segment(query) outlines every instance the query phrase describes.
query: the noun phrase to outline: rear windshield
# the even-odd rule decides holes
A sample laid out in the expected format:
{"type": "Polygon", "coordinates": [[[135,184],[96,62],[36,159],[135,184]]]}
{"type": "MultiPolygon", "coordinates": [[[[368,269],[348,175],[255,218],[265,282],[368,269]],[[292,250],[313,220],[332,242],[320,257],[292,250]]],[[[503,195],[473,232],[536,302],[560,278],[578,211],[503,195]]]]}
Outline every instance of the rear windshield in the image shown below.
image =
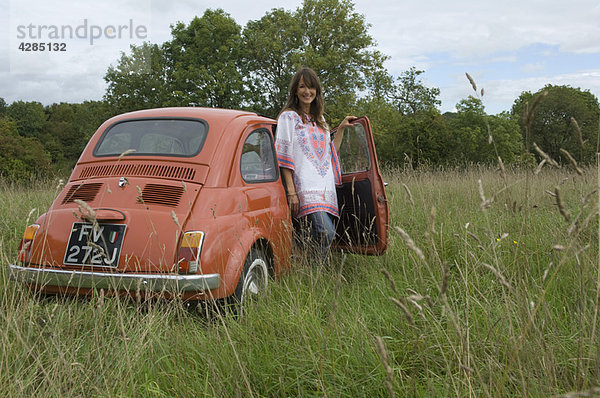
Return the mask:
{"type": "Polygon", "coordinates": [[[94,150],[94,156],[118,156],[128,151],[132,155],[154,155],[191,157],[197,155],[201,150],[209,128],[205,122],[197,120],[175,119],[144,119],[119,122],[108,129],[100,139],[94,150]]]}

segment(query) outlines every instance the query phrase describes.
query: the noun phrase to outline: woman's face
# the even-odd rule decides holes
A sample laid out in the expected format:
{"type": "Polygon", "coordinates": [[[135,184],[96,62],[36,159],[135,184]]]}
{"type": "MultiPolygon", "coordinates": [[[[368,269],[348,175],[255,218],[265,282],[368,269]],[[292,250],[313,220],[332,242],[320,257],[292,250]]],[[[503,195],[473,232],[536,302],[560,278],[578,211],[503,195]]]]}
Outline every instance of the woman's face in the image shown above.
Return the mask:
{"type": "Polygon", "coordinates": [[[303,78],[301,76],[296,93],[302,109],[307,113],[310,109],[310,105],[316,97],[316,87],[309,88],[304,82],[303,78]]]}

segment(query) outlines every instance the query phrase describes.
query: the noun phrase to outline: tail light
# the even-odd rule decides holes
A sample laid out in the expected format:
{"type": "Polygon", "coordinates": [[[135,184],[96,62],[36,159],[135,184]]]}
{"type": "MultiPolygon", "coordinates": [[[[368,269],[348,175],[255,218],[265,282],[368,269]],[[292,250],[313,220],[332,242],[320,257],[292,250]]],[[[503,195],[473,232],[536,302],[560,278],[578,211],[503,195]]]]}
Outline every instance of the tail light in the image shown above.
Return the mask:
{"type": "Polygon", "coordinates": [[[178,253],[179,274],[194,274],[198,272],[200,263],[200,257],[204,236],[204,232],[198,231],[193,231],[191,232],[186,232],[183,236],[181,244],[178,253]]]}
{"type": "Polygon", "coordinates": [[[18,253],[18,261],[24,264],[29,264],[32,248],[32,244],[36,234],[40,226],[37,224],[33,224],[26,227],[24,232],[19,246],[18,253]]]}

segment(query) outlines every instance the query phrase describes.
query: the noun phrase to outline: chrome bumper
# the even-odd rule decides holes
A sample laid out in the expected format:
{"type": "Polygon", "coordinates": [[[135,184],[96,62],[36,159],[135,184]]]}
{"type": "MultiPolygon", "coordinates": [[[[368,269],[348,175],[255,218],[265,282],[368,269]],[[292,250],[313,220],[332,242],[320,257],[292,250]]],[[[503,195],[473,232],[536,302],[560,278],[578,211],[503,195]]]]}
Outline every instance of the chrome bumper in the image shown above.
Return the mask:
{"type": "Polygon", "coordinates": [[[112,290],[165,292],[200,292],[218,288],[221,283],[220,274],[192,275],[152,274],[132,274],[61,270],[49,268],[24,267],[10,264],[10,277],[14,280],[39,286],[51,286],[81,288],[108,289],[112,290]]]}

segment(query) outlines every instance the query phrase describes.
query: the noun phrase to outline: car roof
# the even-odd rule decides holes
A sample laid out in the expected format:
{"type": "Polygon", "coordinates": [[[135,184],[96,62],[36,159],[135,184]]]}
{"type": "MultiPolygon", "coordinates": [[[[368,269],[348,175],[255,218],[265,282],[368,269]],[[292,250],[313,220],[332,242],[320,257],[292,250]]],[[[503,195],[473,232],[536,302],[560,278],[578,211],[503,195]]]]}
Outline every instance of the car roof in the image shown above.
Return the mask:
{"type": "MultiPolygon", "coordinates": [[[[154,158],[153,162],[167,162],[171,161],[188,162],[210,166],[224,166],[231,159],[239,141],[241,135],[249,125],[275,125],[275,120],[247,111],[214,108],[192,107],[171,107],[142,110],[125,113],[110,118],[101,125],[89,141],[75,168],[87,165],[109,162],[116,157],[96,158],[93,154],[93,149],[102,135],[108,128],[116,123],[129,120],[152,118],[187,118],[200,119],[208,123],[209,131],[200,154],[192,158],[173,158],[161,157],[160,159],[154,158]]],[[[219,172],[213,173],[213,177],[223,182],[225,177],[219,172]]],[[[144,160],[146,156],[132,157],[128,160],[144,160]]]]}

